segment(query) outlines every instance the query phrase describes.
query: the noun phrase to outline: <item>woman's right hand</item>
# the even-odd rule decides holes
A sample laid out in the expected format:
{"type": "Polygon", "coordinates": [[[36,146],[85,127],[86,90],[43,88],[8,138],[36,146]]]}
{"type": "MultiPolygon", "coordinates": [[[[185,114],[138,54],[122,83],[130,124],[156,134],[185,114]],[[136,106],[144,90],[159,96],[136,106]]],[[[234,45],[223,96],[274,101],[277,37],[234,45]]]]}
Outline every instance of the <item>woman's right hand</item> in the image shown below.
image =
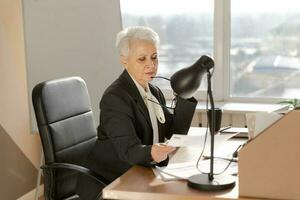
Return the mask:
{"type": "Polygon", "coordinates": [[[176,149],[175,147],[164,145],[166,144],[157,143],[153,145],[152,146],[151,151],[151,155],[153,160],[158,163],[164,161],[166,158],[167,160],[168,154],[169,154],[175,151],[176,149]]]}

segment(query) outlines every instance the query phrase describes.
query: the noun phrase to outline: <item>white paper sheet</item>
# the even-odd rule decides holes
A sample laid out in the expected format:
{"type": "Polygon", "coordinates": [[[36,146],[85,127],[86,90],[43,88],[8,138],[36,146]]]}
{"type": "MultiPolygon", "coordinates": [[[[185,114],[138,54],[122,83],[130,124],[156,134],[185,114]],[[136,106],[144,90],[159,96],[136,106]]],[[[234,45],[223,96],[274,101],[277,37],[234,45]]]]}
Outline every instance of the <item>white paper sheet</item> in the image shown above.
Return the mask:
{"type": "Polygon", "coordinates": [[[187,179],[191,176],[199,173],[197,169],[196,168],[196,163],[194,162],[187,162],[183,163],[180,163],[168,164],[168,166],[164,167],[159,167],[153,168],[153,170],[157,177],[160,178],[165,181],[172,180],[179,180],[183,179],[183,180],[187,179]]]}
{"type": "MultiPolygon", "coordinates": [[[[186,135],[182,135],[174,134],[169,141],[166,142],[167,145],[175,147],[196,147],[203,148],[205,137],[205,135],[196,136],[186,135]]],[[[215,148],[221,147],[227,140],[235,136],[235,134],[216,134],[214,138],[214,144],[215,148]]],[[[206,151],[210,149],[210,147],[211,139],[210,134],[208,134],[205,147],[206,151]]]]}
{"type": "MultiPolygon", "coordinates": [[[[204,143],[206,129],[202,128],[195,128],[191,127],[189,131],[188,136],[184,135],[175,135],[166,143],[169,145],[180,147],[170,158],[168,166],[164,167],[159,167],[153,168],[154,173],[156,177],[161,179],[165,181],[182,179],[186,179],[195,174],[201,173],[197,170],[196,165],[197,160],[202,150],[204,143]]],[[[215,136],[215,155],[222,156],[232,154],[241,143],[241,141],[226,141],[236,134],[219,134],[215,136]],[[229,144],[231,148],[227,148],[229,144]]],[[[226,167],[229,162],[228,160],[218,159],[214,159],[214,165],[215,173],[222,171],[226,167]]],[[[205,160],[201,160],[199,163],[199,167],[201,171],[208,172],[210,167],[210,160],[209,159],[205,160]]],[[[225,174],[236,174],[238,169],[236,162],[232,162],[225,174]]],[[[210,155],[210,136],[208,132],[208,135],[203,155],[210,155]]]]}

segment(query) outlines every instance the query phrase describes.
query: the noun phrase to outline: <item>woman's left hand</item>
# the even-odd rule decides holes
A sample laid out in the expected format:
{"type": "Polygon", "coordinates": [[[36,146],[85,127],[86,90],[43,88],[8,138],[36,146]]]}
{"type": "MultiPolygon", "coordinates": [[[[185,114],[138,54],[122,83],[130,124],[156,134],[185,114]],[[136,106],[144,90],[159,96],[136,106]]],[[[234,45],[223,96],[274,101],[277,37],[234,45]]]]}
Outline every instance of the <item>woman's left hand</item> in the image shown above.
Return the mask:
{"type": "Polygon", "coordinates": [[[158,163],[165,160],[166,158],[167,160],[168,154],[169,154],[175,151],[177,149],[174,147],[159,143],[152,145],[151,151],[151,155],[153,160],[158,163]]]}

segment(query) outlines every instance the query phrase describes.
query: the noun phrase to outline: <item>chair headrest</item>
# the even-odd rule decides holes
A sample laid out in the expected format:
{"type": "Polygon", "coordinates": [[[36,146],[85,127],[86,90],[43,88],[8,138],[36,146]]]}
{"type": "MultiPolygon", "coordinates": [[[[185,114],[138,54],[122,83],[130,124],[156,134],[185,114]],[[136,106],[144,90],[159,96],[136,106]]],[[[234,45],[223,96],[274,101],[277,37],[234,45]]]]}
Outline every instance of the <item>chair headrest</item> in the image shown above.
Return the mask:
{"type": "Polygon", "coordinates": [[[78,114],[87,112],[91,110],[91,106],[88,91],[84,80],[79,77],[69,77],[67,78],[57,79],[43,82],[39,84],[34,87],[32,95],[32,99],[35,105],[40,107],[39,109],[35,109],[35,111],[42,109],[46,113],[47,118],[39,116],[38,121],[39,125],[52,123],[78,114]]]}

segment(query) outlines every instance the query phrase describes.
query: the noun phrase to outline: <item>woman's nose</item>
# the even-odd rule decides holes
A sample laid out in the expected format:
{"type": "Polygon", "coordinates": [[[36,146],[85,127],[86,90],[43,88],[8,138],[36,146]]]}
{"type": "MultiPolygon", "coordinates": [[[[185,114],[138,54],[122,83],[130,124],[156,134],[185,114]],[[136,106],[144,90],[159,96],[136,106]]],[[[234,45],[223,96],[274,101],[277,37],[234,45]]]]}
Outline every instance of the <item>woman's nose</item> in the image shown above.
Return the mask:
{"type": "Polygon", "coordinates": [[[146,66],[149,67],[155,67],[156,65],[156,61],[152,60],[150,60],[148,61],[146,66]]]}

